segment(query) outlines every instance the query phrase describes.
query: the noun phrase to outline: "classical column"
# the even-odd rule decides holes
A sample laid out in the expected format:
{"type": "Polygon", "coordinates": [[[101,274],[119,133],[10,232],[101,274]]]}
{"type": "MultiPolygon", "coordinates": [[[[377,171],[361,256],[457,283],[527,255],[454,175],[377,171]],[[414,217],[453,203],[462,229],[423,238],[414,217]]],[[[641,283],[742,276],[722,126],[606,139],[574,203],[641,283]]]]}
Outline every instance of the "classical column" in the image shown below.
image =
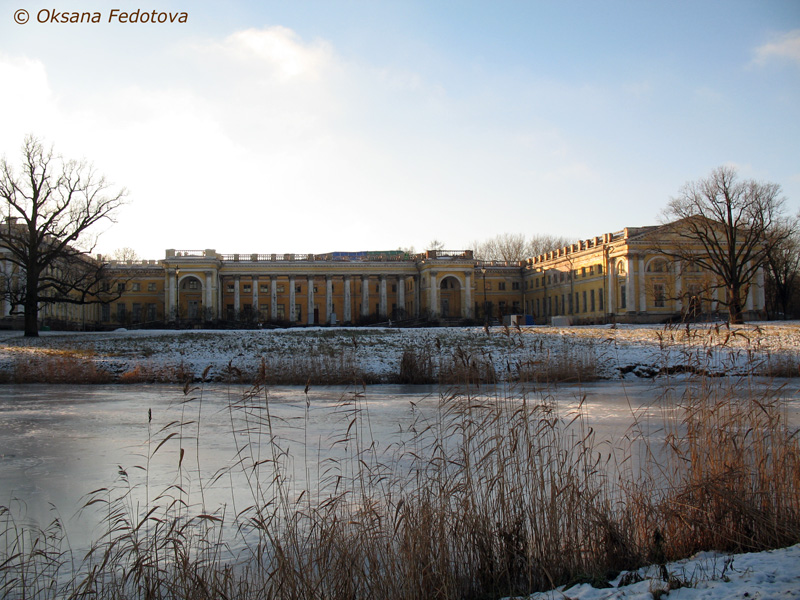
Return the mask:
{"type": "Polygon", "coordinates": [[[756,288],[755,292],[757,295],[754,300],[755,302],[754,310],[764,310],[766,306],[765,300],[764,281],[764,267],[759,267],[756,273],[756,288]]]}
{"type": "Polygon", "coordinates": [[[627,312],[636,312],[635,301],[636,296],[634,287],[635,279],[634,271],[635,265],[633,257],[627,257],[626,272],[627,272],[626,279],[626,308],[627,312]]]}
{"type": "Polygon", "coordinates": [[[344,313],[342,316],[342,322],[352,322],[351,293],[351,277],[348,275],[344,277],[344,313]]]}
{"type": "Polygon", "coordinates": [[[314,324],[314,275],[308,275],[307,278],[308,293],[307,308],[307,324],[312,325],[314,324]]]}
{"type": "MultiPolygon", "coordinates": [[[[473,315],[472,290],[472,281],[471,272],[465,273],[464,298],[464,303],[462,306],[462,316],[465,318],[471,318],[473,315]]],[[[523,297],[523,307],[524,305],[524,295],[523,297]]]]}
{"type": "Polygon", "coordinates": [[[213,304],[212,275],[213,275],[212,271],[205,271],[205,289],[204,300],[203,319],[209,319],[213,313],[213,304]]]}
{"type": "Polygon", "coordinates": [[[258,288],[259,284],[259,280],[258,275],[252,275],[252,311],[254,316],[260,323],[261,317],[259,310],[259,292],[258,288]]]}
{"type": "Polygon", "coordinates": [[[397,277],[397,302],[398,314],[402,317],[406,317],[405,308],[405,277],[401,275],[397,277]]]}
{"type": "Polygon", "coordinates": [[[296,314],[295,287],[295,276],[290,274],[289,279],[289,318],[290,322],[296,322],[297,319],[296,314]]]}
{"type": "Polygon", "coordinates": [[[674,284],[675,310],[679,312],[682,310],[682,265],[680,261],[676,260],[673,266],[674,272],[674,284]]]}
{"type": "Polygon", "coordinates": [[[637,283],[639,290],[639,312],[647,312],[647,296],[645,270],[645,261],[644,256],[640,256],[638,260],[639,266],[639,275],[637,283]]]}
{"type": "Polygon", "coordinates": [[[437,281],[436,272],[430,272],[429,304],[429,312],[431,317],[434,318],[439,315],[438,299],[437,294],[438,288],[437,281]]]}
{"type": "Polygon", "coordinates": [[[235,320],[239,320],[241,307],[240,304],[240,276],[236,275],[234,278],[234,316],[235,320]]]}
{"type": "Polygon", "coordinates": [[[168,300],[167,309],[168,319],[173,322],[176,318],[177,282],[176,273],[176,269],[168,269],[167,273],[168,279],[168,300]]]}
{"type": "MultiPolygon", "coordinates": [[[[754,285],[748,285],[747,288],[747,297],[746,295],[744,310],[747,311],[752,311],[754,306],[754,285]]],[[[745,265],[749,268],[751,263],[749,262],[745,265]]]]}
{"type": "Polygon", "coordinates": [[[224,278],[218,271],[217,276],[216,298],[217,312],[217,319],[223,319],[224,298],[223,294],[224,288],[224,278]]]}
{"type": "Polygon", "coordinates": [[[387,282],[386,275],[380,275],[379,280],[380,284],[379,313],[382,318],[387,317],[387,282]]]}
{"type": "Polygon", "coordinates": [[[270,315],[272,320],[277,320],[277,276],[270,276],[270,315]]]}
{"type": "Polygon", "coordinates": [[[362,275],[362,300],[361,313],[362,319],[370,314],[369,307],[369,275],[362,275]]]}
{"type": "Polygon", "coordinates": [[[331,322],[331,318],[333,311],[333,285],[331,275],[326,275],[326,309],[325,322],[329,325],[331,322]]]}
{"type": "Polygon", "coordinates": [[[420,318],[421,302],[420,275],[413,275],[414,295],[414,306],[413,313],[415,318],[420,318]]]}
{"type": "Polygon", "coordinates": [[[616,290],[616,269],[614,260],[608,260],[607,279],[608,296],[607,303],[607,311],[609,314],[613,314],[617,313],[616,290]]]}

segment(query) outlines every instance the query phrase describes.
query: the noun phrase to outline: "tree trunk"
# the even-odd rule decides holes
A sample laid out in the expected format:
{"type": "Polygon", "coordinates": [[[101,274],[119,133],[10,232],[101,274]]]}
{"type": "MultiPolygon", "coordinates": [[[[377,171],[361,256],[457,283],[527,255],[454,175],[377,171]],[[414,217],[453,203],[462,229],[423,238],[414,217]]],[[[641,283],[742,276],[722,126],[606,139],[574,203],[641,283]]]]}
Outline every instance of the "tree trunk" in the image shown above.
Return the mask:
{"type": "Polygon", "coordinates": [[[38,337],[39,333],[38,328],[38,299],[34,296],[28,296],[25,301],[24,324],[25,327],[24,332],[25,337],[38,337]]]}
{"type": "Polygon", "coordinates": [[[728,291],[730,295],[729,306],[729,324],[743,324],[744,322],[742,313],[743,309],[740,297],[740,286],[731,286],[728,291]]]}

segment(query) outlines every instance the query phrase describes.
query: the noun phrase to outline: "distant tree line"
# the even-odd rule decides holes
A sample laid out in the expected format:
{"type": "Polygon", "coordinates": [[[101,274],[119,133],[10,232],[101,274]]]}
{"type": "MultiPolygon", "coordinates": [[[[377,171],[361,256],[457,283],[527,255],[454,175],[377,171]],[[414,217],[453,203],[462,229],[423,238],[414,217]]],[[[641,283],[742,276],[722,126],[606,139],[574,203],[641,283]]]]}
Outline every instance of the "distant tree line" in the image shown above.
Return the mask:
{"type": "Polygon", "coordinates": [[[536,234],[529,236],[519,233],[502,233],[483,241],[474,241],[469,245],[476,260],[509,262],[525,260],[570,244],[573,240],[565,237],[546,234],[536,234]]]}

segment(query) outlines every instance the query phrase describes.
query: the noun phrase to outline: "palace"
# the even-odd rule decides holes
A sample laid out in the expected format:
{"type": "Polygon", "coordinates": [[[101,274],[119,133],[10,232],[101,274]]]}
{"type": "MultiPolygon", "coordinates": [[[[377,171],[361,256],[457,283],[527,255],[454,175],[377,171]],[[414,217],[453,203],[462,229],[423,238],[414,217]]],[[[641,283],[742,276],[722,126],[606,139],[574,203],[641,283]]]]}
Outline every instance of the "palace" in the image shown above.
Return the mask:
{"type": "MultiPolygon", "coordinates": [[[[164,260],[108,262],[108,279],[119,297],[105,304],[43,306],[40,316],[43,326],[93,328],[220,325],[253,327],[258,324],[303,325],[365,324],[391,321],[395,323],[425,319],[450,323],[504,319],[521,324],[628,322],[651,323],[725,315],[724,296],[714,277],[690,264],[685,265],[663,253],[666,244],[675,244],[665,225],[625,229],[584,240],[517,263],[475,260],[472,251],[432,250],[414,255],[401,251],[369,252],[335,252],[324,254],[221,254],[214,250],[167,250],[164,260]]],[[[746,294],[745,318],[759,318],[765,306],[762,272],[746,294]]],[[[8,320],[13,310],[7,299],[3,299],[1,318],[8,320]]]]}

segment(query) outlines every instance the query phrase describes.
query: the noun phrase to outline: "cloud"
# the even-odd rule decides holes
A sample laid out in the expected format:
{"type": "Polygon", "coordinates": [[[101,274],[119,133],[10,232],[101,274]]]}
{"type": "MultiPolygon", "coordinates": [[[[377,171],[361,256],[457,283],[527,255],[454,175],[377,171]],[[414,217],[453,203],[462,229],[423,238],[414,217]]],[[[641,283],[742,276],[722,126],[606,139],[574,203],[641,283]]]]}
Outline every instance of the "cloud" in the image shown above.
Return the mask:
{"type": "Polygon", "coordinates": [[[0,54],[0,81],[4,82],[5,93],[0,94],[0,113],[2,117],[3,140],[0,144],[0,155],[5,154],[9,159],[16,158],[16,154],[26,134],[43,135],[51,130],[58,117],[55,97],[49,83],[45,66],[41,61],[24,57],[14,57],[0,54]]]}
{"type": "Polygon", "coordinates": [[[293,30],[280,26],[274,26],[261,29],[249,29],[233,33],[222,41],[195,47],[199,52],[212,56],[222,56],[239,63],[252,70],[252,74],[258,81],[269,77],[283,83],[301,80],[317,80],[335,66],[336,58],[332,48],[327,42],[319,40],[305,44],[293,30]]]}
{"type": "Polygon", "coordinates": [[[800,66],[800,29],[796,29],[776,37],[771,41],[755,49],[755,57],[752,62],[757,65],[761,66],[775,59],[782,60],[788,60],[800,66]]]}

